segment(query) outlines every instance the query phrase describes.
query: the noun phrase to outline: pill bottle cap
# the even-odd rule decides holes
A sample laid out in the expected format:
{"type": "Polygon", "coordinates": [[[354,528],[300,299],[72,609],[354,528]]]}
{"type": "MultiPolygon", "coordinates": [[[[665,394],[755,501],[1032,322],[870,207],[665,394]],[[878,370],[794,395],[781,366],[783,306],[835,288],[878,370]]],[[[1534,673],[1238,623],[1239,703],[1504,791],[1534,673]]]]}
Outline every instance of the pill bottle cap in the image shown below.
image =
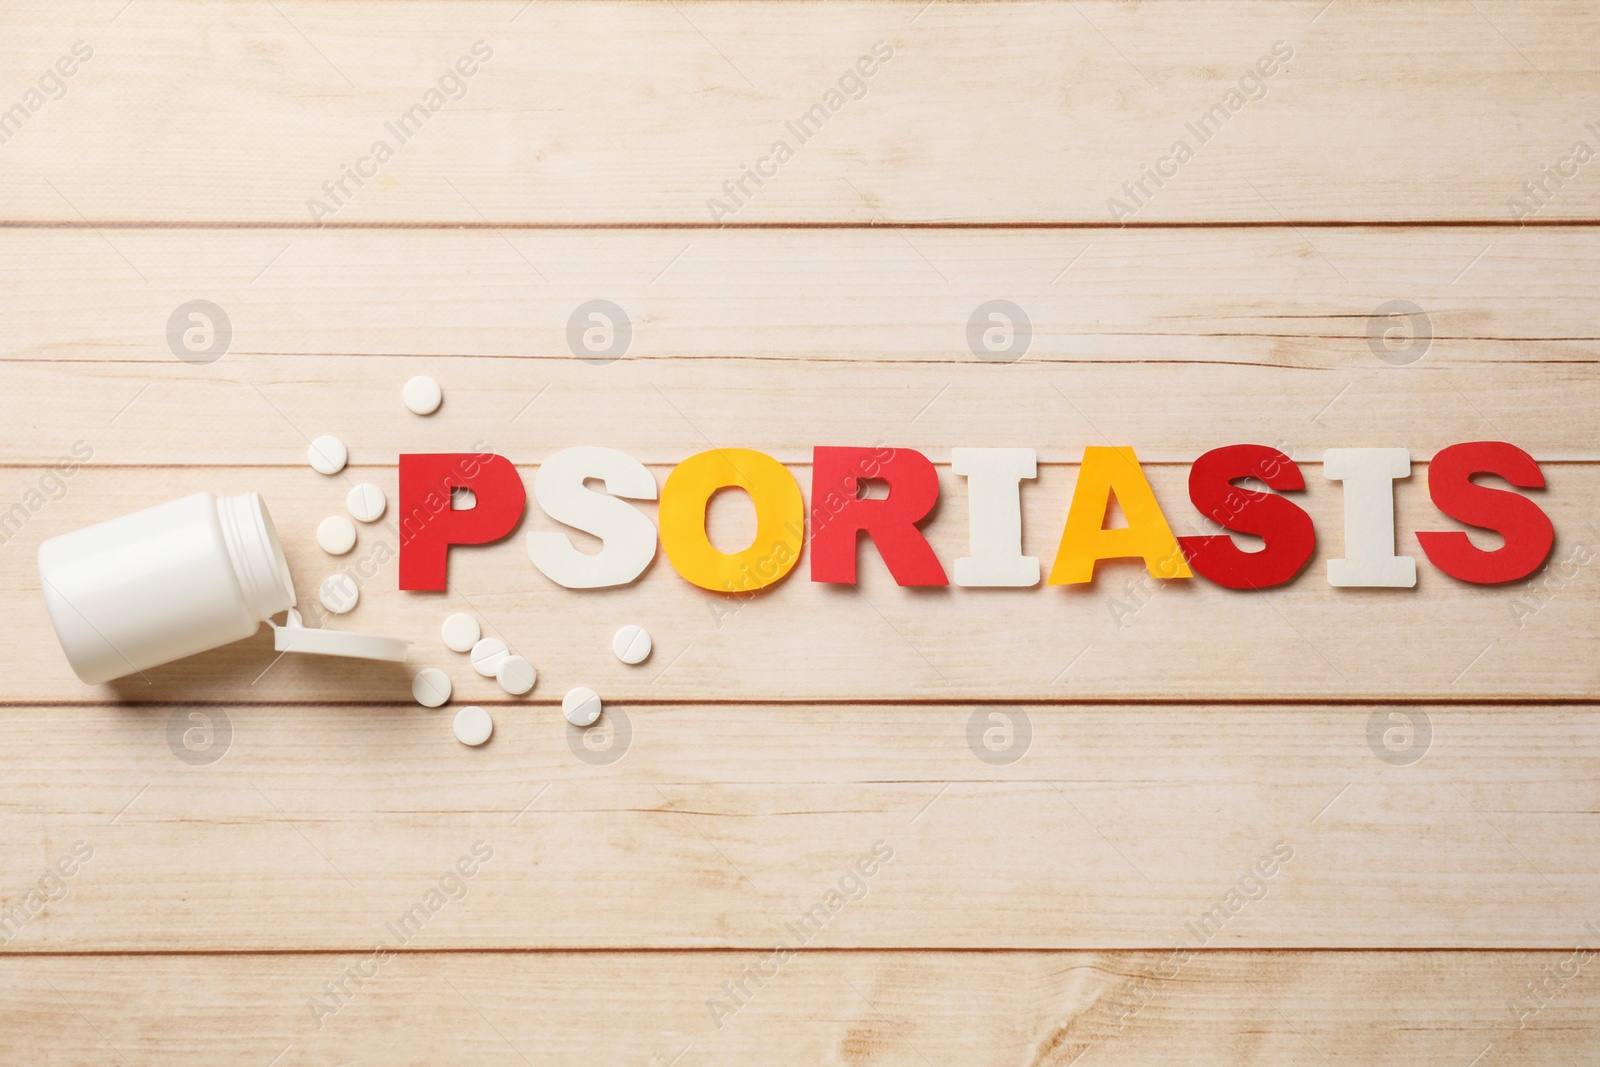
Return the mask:
{"type": "Polygon", "coordinates": [[[281,652],[298,652],[397,662],[405,661],[410,642],[401,638],[320,628],[306,628],[298,611],[292,608],[287,611],[287,621],[281,625],[268,620],[274,631],[274,650],[281,652]]]}

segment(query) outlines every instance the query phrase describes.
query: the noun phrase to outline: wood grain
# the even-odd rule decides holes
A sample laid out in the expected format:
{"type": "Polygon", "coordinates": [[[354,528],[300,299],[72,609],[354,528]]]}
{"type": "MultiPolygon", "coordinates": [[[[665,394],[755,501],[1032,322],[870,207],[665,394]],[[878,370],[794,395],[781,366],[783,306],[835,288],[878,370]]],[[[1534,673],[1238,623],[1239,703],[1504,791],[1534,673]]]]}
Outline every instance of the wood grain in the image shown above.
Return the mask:
{"type": "Polygon", "coordinates": [[[963,330],[976,303],[999,295],[1027,305],[1037,329],[1024,361],[1137,363],[1155,345],[1173,361],[1331,367],[1368,357],[1366,319],[1379,303],[1401,296],[1418,301],[1434,320],[1429,361],[1480,369],[1490,357],[1515,362],[1575,361],[1596,338],[1588,297],[1600,265],[1593,226],[1519,230],[1474,226],[1158,229],[1080,233],[1034,228],[897,231],[891,227],[691,232],[671,229],[484,231],[398,228],[308,234],[280,227],[249,228],[0,229],[0,275],[10,323],[0,355],[12,359],[171,361],[162,331],[177,302],[208,295],[233,311],[236,353],[305,356],[334,354],[569,358],[564,324],[578,303],[599,295],[625,304],[636,321],[630,357],[840,360],[848,362],[971,362],[963,330]],[[88,285],[104,299],[88,305],[80,298],[88,285]]]}
{"type": "Polygon", "coordinates": [[[1235,1067],[1324,1067],[1328,1063],[1466,1063],[1483,1054],[1516,1067],[1570,1063],[1600,1048],[1593,981],[1572,979],[1521,1030],[1505,1003],[1524,983],[1571,958],[1571,949],[1549,953],[1204,953],[1168,980],[1139,984],[1145,970],[1162,967],[1165,953],[801,954],[791,959],[738,1013],[714,1027],[706,1003],[767,953],[401,955],[391,958],[318,1029],[307,1001],[365,956],[316,955],[10,960],[0,967],[0,1051],[38,1063],[200,1062],[199,1046],[211,1062],[309,1064],[438,1062],[591,1064],[595,1062],[745,1064],[756,1062],[919,1065],[946,1063],[1064,1067],[1068,1062],[1235,1067]]]}
{"type": "Polygon", "coordinates": [[[610,705],[598,737],[568,727],[553,706],[497,706],[490,746],[470,751],[450,739],[452,708],[291,706],[13,707],[6,714],[10,753],[0,808],[1,917],[78,841],[93,852],[56,899],[10,934],[5,952],[359,949],[387,933],[475,844],[492,853],[407,944],[417,949],[764,948],[811,915],[808,945],[831,948],[1167,948],[1177,939],[1214,948],[1569,948],[1587,920],[1600,922],[1600,867],[1592,850],[1600,760],[1593,707],[1362,706],[610,705]],[[891,854],[864,878],[851,867],[876,847],[891,854]],[[1276,846],[1290,855],[1259,872],[1276,846]]]}
{"type": "MultiPolygon", "coordinates": [[[[1152,193],[1134,223],[1476,220],[1514,221],[1507,202],[1591,135],[1600,29],[1581,0],[1432,0],[1408,3],[1242,0],[1044,3],[646,3],[250,2],[143,0],[119,15],[117,2],[38,0],[9,7],[0,66],[15,72],[10,99],[82,39],[95,54],[3,147],[4,217],[25,220],[350,224],[937,223],[1040,222],[1115,225],[1109,201],[1187,138],[1194,155],[1152,193]],[[456,101],[445,101],[403,139],[389,131],[479,40],[493,52],[456,101]],[[825,98],[879,40],[895,55],[803,141],[785,128],[825,98]],[[307,203],[368,155],[379,138],[395,153],[318,220],[307,203]],[[717,217],[706,203],[757,163],[770,173],[732,217],[717,217]],[[1281,40],[1295,55],[1245,101],[1238,84],[1281,40]],[[1201,137],[1188,129],[1218,105],[1230,116],[1201,137]],[[781,138],[794,158],[761,164],[781,138]]],[[[1597,219],[1598,186],[1578,176],[1553,191],[1538,220],[1597,219]]]]}

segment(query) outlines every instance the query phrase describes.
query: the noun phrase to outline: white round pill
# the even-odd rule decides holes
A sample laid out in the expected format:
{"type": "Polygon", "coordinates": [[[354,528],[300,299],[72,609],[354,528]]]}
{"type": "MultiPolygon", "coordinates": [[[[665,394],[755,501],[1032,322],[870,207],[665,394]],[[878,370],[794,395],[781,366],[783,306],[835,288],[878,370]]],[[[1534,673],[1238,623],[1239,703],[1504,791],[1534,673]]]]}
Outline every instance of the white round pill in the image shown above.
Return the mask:
{"type": "Polygon", "coordinates": [[[437,381],[428,376],[416,376],[407,381],[403,387],[402,398],[405,405],[412,412],[421,415],[428,415],[437,410],[442,401],[442,391],[437,381]]]}
{"type": "Polygon", "coordinates": [[[488,712],[480,706],[468,706],[461,709],[456,715],[453,725],[455,736],[462,743],[469,746],[480,746],[489,739],[493,730],[493,722],[488,712]]]}
{"type": "Polygon", "coordinates": [[[576,726],[587,727],[597,720],[602,710],[602,701],[592,688],[578,687],[571,690],[564,696],[562,704],[563,712],[568,721],[576,726]]]}
{"type": "Polygon", "coordinates": [[[359,588],[353,578],[343,572],[329,576],[321,584],[318,595],[321,603],[329,611],[336,614],[342,614],[354,609],[359,599],[359,588]]]}
{"type": "Polygon", "coordinates": [[[353,517],[363,522],[373,522],[382,517],[386,509],[387,501],[382,489],[371,483],[360,483],[353,487],[347,496],[347,509],[353,517]]]}
{"type": "Polygon", "coordinates": [[[497,638],[483,638],[473,645],[470,653],[472,665],[477,672],[486,677],[494,677],[502,664],[509,658],[510,654],[504,641],[497,638]]]}
{"type": "Polygon", "coordinates": [[[423,706],[431,708],[441,706],[449,700],[452,690],[452,684],[445,672],[436,668],[425,668],[413,677],[412,688],[414,699],[423,706]]]}
{"type": "Polygon", "coordinates": [[[470,652],[481,637],[481,629],[476,619],[469,614],[458,612],[450,615],[446,618],[441,628],[442,639],[448,649],[458,652],[470,652]]]}
{"type": "Polygon", "coordinates": [[[503,690],[512,695],[524,695],[532,689],[537,678],[537,672],[533,664],[523,656],[511,655],[503,662],[495,673],[495,677],[503,690]]]}
{"type": "Polygon", "coordinates": [[[318,546],[331,555],[342,555],[350,551],[356,543],[356,529],[349,519],[342,516],[334,515],[326,518],[319,524],[316,535],[318,546]]]}
{"type": "Polygon", "coordinates": [[[651,637],[641,626],[629,624],[616,631],[613,638],[613,651],[623,663],[631,665],[643,662],[650,654],[652,647],[651,637]]]}
{"type": "Polygon", "coordinates": [[[318,472],[325,475],[335,475],[345,468],[348,458],[348,453],[345,445],[339,438],[329,435],[323,435],[312,441],[308,449],[308,459],[311,466],[318,472]]]}

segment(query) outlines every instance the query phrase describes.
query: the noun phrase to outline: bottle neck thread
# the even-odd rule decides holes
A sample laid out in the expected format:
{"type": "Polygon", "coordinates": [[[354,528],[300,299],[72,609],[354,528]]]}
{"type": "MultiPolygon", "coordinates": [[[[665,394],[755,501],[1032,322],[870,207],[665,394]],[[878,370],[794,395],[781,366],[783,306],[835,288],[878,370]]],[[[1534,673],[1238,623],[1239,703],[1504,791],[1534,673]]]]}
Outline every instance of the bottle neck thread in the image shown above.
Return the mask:
{"type": "Polygon", "coordinates": [[[251,492],[242,495],[216,498],[217,513],[233,568],[252,612],[262,621],[293,606],[296,596],[286,557],[269,514],[258,493],[251,492]]]}

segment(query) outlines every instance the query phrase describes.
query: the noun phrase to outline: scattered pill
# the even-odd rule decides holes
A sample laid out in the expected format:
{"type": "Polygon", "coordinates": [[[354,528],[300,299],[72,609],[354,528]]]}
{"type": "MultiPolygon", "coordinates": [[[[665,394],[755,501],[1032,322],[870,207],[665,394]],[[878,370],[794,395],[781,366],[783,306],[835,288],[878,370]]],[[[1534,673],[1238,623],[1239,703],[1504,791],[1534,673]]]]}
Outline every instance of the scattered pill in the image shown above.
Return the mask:
{"type": "Polygon", "coordinates": [[[652,647],[650,634],[639,625],[628,624],[616,631],[613,638],[613,651],[623,663],[631,665],[643,662],[650,654],[652,647]]]}
{"type": "Polygon", "coordinates": [[[496,679],[503,690],[512,695],[524,695],[532,689],[537,679],[537,672],[533,664],[523,656],[511,654],[499,667],[495,674],[496,679]]]}
{"type": "Polygon", "coordinates": [[[488,712],[481,707],[473,705],[462,708],[455,717],[453,726],[456,739],[467,746],[480,746],[489,739],[493,730],[493,722],[488,712]]]}
{"type": "Polygon", "coordinates": [[[353,517],[363,522],[373,522],[382,517],[386,509],[387,501],[382,489],[371,483],[360,483],[353,487],[347,496],[347,509],[353,517]]]}
{"type": "Polygon", "coordinates": [[[342,614],[354,609],[359,599],[359,588],[352,577],[344,573],[339,573],[330,576],[323,581],[319,589],[319,600],[328,611],[337,614],[342,614]]]}
{"type": "Polygon", "coordinates": [[[578,687],[571,690],[564,696],[562,705],[564,714],[568,721],[576,726],[587,727],[597,720],[602,710],[602,701],[592,688],[578,687]]]}
{"type": "Polygon", "coordinates": [[[497,638],[483,638],[473,645],[470,652],[472,665],[477,672],[486,677],[494,677],[502,664],[509,658],[510,654],[504,641],[497,638]]]}
{"type": "Polygon", "coordinates": [[[437,381],[428,376],[417,376],[408,380],[403,387],[402,397],[405,405],[410,411],[419,415],[429,415],[438,409],[442,400],[442,391],[437,381]]]}
{"type": "Polygon", "coordinates": [[[352,549],[356,541],[356,529],[349,519],[335,514],[324,519],[317,528],[317,543],[325,552],[336,556],[345,554],[352,549]]]}
{"type": "Polygon", "coordinates": [[[439,707],[448,701],[451,695],[452,687],[449,677],[443,671],[436,668],[425,668],[414,676],[412,684],[413,695],[417,702],[426,707],[439,707]]]}
{"type": "Polygon", "coordinates": [[[328,434],[314,439],[308,449],[308,459],[312,467],[318,472],[325,475],[335,475],[345,468],[348,458],[348,454],[345,444],[338,438],[328,434]]]}
{"type": "Polygon", "coordinates": [[[465,613],[458,612],[447,616],[441,628],[443,642],[450,650],[458,652],[469,652],[480,639],[481,631],[479,624],[473,616],[465,613]]]}

